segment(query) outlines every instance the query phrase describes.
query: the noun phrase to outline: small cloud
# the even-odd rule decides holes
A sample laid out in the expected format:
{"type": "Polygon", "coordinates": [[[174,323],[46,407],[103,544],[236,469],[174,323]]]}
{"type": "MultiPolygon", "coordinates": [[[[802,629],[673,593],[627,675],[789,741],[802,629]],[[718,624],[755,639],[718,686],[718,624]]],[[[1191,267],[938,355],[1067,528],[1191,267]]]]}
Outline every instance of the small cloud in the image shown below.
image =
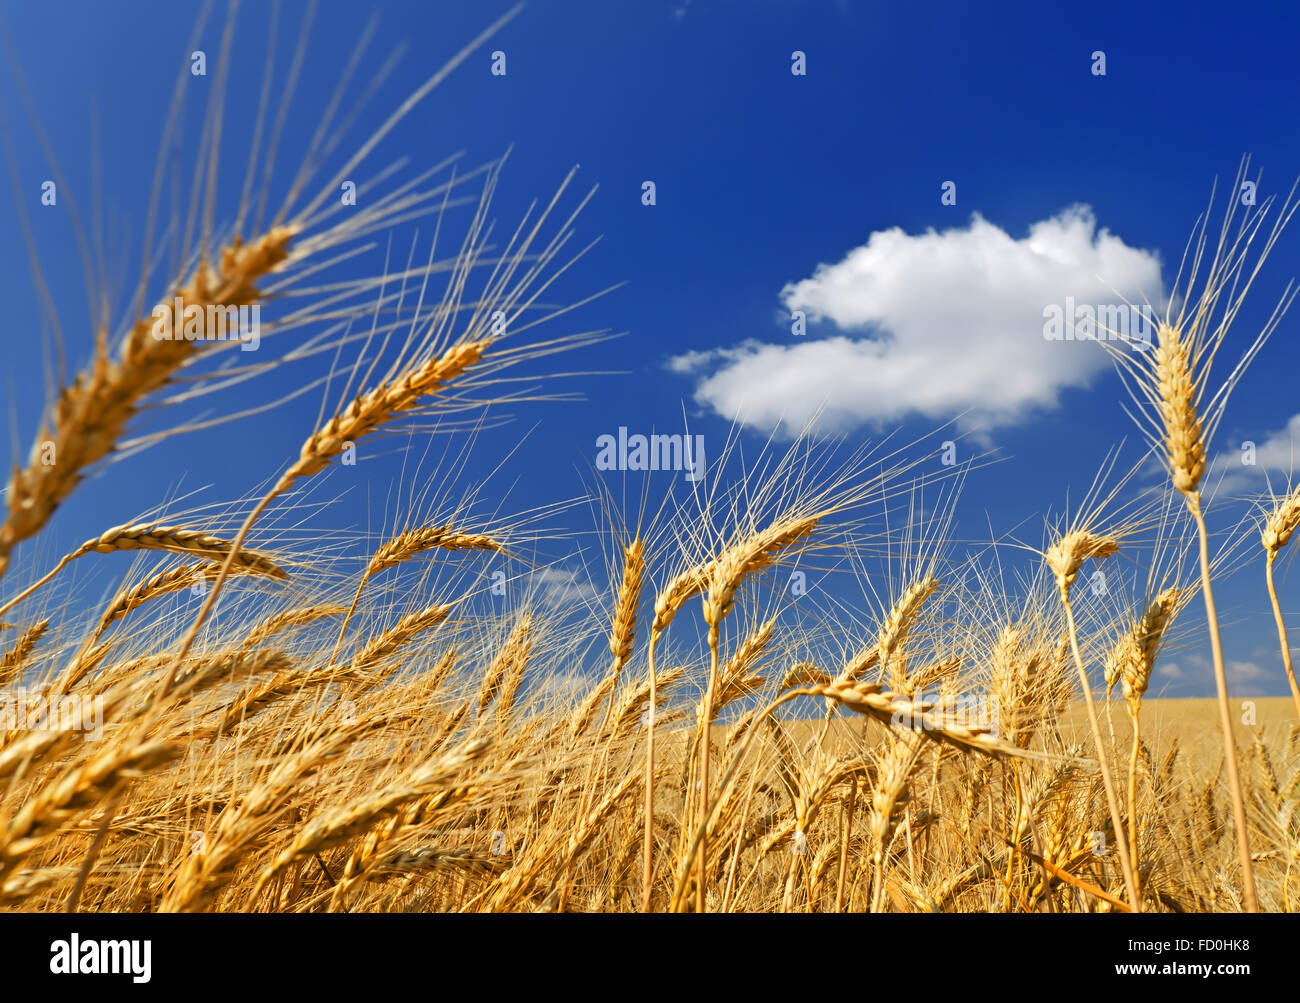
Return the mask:
{"type": "Polygon", "coordinates": [[[1244,682],[1248,682],[1262,678],[1268,674],[1264,668],[1252,661],[1230,660],[1226,664],[1226,672],[1229,678],[1235,679],[1244,682]]]}
{"type": "Polygon", "coordinates": [[[1171,662],[1165,662],[1160,664],[1157,670],[1158,674],[1172,680],[1180,680],[1184,678],[1184,673],[1177,663],[1171,662]]]}
{"type": "Polygon", "coordinates": [[[688,374],[708,365],[710,361],[717,357],[718,353],[714,351],[698,351],[692,350],[673,357],[668,361],[668,367],[671,371],[688,374]]]}
{"type": "Polygon", "coordinates": [[[597,592],[594,586],[577,571],[562,568],[548,567],[536,571],[531,577],[532,586],[536,589],[538,601],[541,605],[554,608],[588,601],[596,597],[597,592]]]}
{"type": "Polygon", "coordinates": [[[1225,449],[1214,458],[1210,482],[1218,493],[1229,495],[1257,495],[1271,488],[1277,492],[1290,482],[1300,456],[1300,413],[1291,417],[1283,428],[1266,434],[1261,440],[1255,440],[1245,437],[1233,448],[1225,449]]]}

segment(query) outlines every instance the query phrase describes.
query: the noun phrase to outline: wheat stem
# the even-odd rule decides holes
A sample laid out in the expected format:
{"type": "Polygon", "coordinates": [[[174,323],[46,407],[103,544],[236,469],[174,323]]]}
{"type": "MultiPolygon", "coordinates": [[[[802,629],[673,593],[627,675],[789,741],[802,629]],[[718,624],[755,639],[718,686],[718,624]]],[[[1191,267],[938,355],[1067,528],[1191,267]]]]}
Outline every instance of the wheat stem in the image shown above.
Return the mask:
{"type": "Polygon", "coordinates": [[[848,850],[851,839],[853,820],[857,794],[857,778],[856,774],[851,777],[851,785],[841,842],[838,877],[834,910],[839,915],[843,910],[844,891],[848,860],[848,850]]]}
{"type": "MultiPolygon", "coordinates": [[[[708,641],[710,652],[710,671],[704,704],[702,726],[700,730],[700,744],[701,748],[699,781],[700,789],[698,798],[700,819],[707,819],[709,807],[709,768],[711,756],[711,724],[715,689],[717,684],[719,659],[718,655],[719,631],[716,623],[710,626],[708,641]]],[[[697,861],[696,910],[699,915],[706,911],[705,891],[707,846],[707,821],[700,837],[697,861]]]]}
{"type": "Polygon", "coordinates": [[[654,655],[658,633],[652,633],[648,646],[648,661],[649,703],[647,725],[644,789],[644,822],[642,896],[641,912],[650,912],[653,887],[654,811],[654,772],[655,734],[657,711],[657,693],[654,655]]]}
{"type": "Polygon", "coordinates": [[[1227,777],[1232,802],[1236,843],[1242,871],[1243,906],[1246,912],[1258,912],[1258,904],[1247,827],[1247,821],[1239,771],[1218,621],[1211,585],[1208,532],[1203,515],[1198,491],[1183,494],[1197,524],[1199,543],[1202,594],[1205,606],[1213,656],[1219,716],[1224,748],[1227,777]]]}
{"type": "Polygon", "coordinates": [[[1273,567],[1277,551],[1270,551],[1266,559],[1266,581],[1278,634],[1284,666],[1298,716],[1300,716],[1300,687],[1297,682],[1289,646],[1286,626],[1275,587],[1273,567]]]}
{"type": "Polygon", "coordinates": [[[1132,745],[1128,770],[1129,837],[1131,861],[1134,874],[1134,882],[1136,893],[1141,896],[1141,885],[1138,842],[1139,832],[1136,793],[1137,789],[1137,770],[1140,745],[1140,704],[1134,706],[1132,715],[1133,725],[1132,745]]]}
{"type": "Polygon", "coordinates": [[[1103,741],[1100,725],[1086,671],[1078,643],[1074,614],[1067,587],[1062,587],[1060,593],[1066,613],[1069,638],[1074,660],[1084,695],[1086,708],[1100,767],[1118,853],[1131,907],[1134,912],[1140,911],[1140,902],[1127,845],[1123,837],[1124,827],[1103,741]]]}

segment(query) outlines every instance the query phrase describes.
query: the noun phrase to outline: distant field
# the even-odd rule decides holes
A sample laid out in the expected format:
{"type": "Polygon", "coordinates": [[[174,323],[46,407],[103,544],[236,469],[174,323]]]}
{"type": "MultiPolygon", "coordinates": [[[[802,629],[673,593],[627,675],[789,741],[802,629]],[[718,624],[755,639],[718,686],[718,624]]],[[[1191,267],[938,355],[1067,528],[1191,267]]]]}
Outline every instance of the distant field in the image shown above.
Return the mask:
{"type": "MultiPolygon", "coordinates": [[[[1144,740],[1156,755],[1167,752],[1170,742],[1177,738],[1184,759],[1199,770],[1216,771],[1222,754],[1222,748],[1216,702],[1213,698],[1181,699],[1145,699],[1142,705],[1142,731],[1144,740]]],[[[1244,754],[1259,731],[1263,730],[1265,744],[1271,748],[1285,748],[1292,730],[1298,724],[1294,704],[1288,697],[1234,699],[1234,730],[1239,747],[1244,754]],[[1251,702],[1254,706],[1254,725],[1242,723],[1251,702]]],[[[1077,703],[1061,719],[1062,729],[1067,738],[1088,746],[1090,742],[1086,714],[1083,703],[1077,703]]],[[[1128,749],[1131,733],[1129,719],[1122,701],[1116,700],[1111,707],[1116,742],[1120,750],[1128,749]]],[[[1105,727],[1105,706],[1098,706],[1105,727]]]]}

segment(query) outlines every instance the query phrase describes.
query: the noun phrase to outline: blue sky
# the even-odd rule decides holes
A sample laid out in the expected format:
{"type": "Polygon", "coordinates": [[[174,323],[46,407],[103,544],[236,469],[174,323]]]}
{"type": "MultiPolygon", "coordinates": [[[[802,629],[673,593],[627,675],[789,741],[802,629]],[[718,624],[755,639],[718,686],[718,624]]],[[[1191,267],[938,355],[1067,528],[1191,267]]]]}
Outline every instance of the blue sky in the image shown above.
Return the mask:
{"type": "MultiPolygon", "coordinates": [[[[824,420],[854,441],[896,430],[908,440],[964,414],[962,450],[993,449],[1005,460],[968,477],[954,534],[973,541],[1012,532],[1037,544],[1044,514],[1084,491],[1108,450],[1126,436],[1134,460],[1138,442],[1119,381],[1095,345],[1045,345],[1039,314],[1102,267],[1117,287],[1146,276],[1167,285],[1216,174],[1222,195],[1247,152],[1262,196],[1286,193],[1300,169],[1295,7],[1260,3],[1243,12],[1215,4],[1137,10],[1130,4],[926,4],[535,1],[449,78],[386,140],[375,165],[405,154],[420,168],[461,149],[470,167],[513,147],[493,208],[505,228],[579,164],[578,188],[600,187],[577,225],[579,239],[603,238],[562,285],[568,298],[627,283],[584,309],[568,329],[607,328],[626,335],[552,362],[552,368],[609,373],[559,382],[583,401],[517,405],[512,426],[483,433],[465,473],[471,483],[517,449],[491,483],[512,488],[505,512],[572,497],[595,478],[595,438],[610,432],[690,429],[720,447],[731,426],[731,406],[750,392],[793,417],[825,405],[824,420]],[[790,333],[791,308],[811,317],[804,339],[790,333]],[[506,76],[490,74],[491,50],[506,52],[506,76]],[[806,76],[791,74],[793,51],[806,53],[806,76]],[[956,183],[956,205],[941,204],[943,182],[956,183]],[[1106,75],[1092,74],[1093,51],[1105,51],[1106,75]],[[645,180],[656,183],[656,205],[641,204],[645,180]]],[[[104,137],[98,186],[115,231],[112,260],[136,260],[158,138],[198,5],[136,0],[120,5],[53,1],[0,7],[36,109],[78,201],[90,205],[92,120],[104,137]]],[[[34,566],[110,524],[132,520],[165,493],[203,488],[203,503],[240,497],[279,470],[316,419],[317,392],[263,417],[176,439],[113,465],[64,507],[41,542],[22,551],[34,566]]],[[[42,311],[34,293],[13,199],[23,199],[76,366],[88,358],[90,340],[82,275],[66,211],[39,205],[39,182],[51,175],[10,75],[0,91],[20,182],[0,203],[7,429],[25,459],[41,406],[42,311]]],[[[1266,462],[1232,476],[1237,494],[1263,489],[1265,466],[1280,485],[1289,471],[1299,313],[1283,322],[1234,397],[1215,448],[1256,441],[1266,462]]],[[[383,15],[363,74],[403,40],[408,51],[368,107],[385,113],[509,5],[390,1],[375,5],[383,15]]],[[[282,141],[281,191],[370,10],[325,0],[316,18],[298,93],[282,141]]],[[[1285,693],[1258,563],[1221,586],[1235,693],[1285,693]]],[[[237,21],[226,128],[233,149],[245,144],[266,58],[266,4],[247,4],[237,21]]],[[[379,532],[396,464],[392,454],[375,456],[354,482],[332,481],[331,523],[379,532]]],[[[1229,351],[1248,342],[1300,265],[1300,228],[1284,233],[1239,321],[1229,351]]],[[[1152,684],[1172,696],[1212,693],[1208,665],[1194,636],[1168,657],[1179,669],[1152,684]]],[[[278,73],[290,61],[304,4],[288,2],[275,57],[278,73]]],[[[280,372],[211,407],[250,403],[295,377],[280,372]]],[[[242,161],[233,155],[218,207],[227,216],[237,203],[242,161]]],[[[225,18],[220,4],[199,45],[215,55],[225,18]]],[[[761,443],[773,414],[760,408],[742,435],[761,443]]],[[[1283,606],[1300,608],[1300,581],[1286,576],[1283,606]]],[[[189,106],[187,139],[196,135],[202,105],[189,106]]],[[[1220,527],[1240,517],[1225,505],[1220,527]]],[[[382,245],[365,261],[380,269],[382,245]]]]}

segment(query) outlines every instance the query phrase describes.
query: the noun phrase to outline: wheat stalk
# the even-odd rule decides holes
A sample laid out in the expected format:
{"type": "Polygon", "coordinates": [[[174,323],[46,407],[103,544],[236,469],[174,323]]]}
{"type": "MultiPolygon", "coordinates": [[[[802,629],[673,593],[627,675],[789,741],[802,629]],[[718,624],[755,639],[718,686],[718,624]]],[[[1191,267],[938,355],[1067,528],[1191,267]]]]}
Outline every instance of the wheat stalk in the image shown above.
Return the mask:
{"type": "Polygon", "coordinates": [[[1261,541],[1266,554],[1266,583],[1277,629],[1284,666],[1298,716],[1300,716],[1300,686],[1297,682],[1289,645],[1285,623],[1275,588],[1273,566],[1280,551],[1285,547],[1300,524],[1300,485],[1275,502],[1267,516],[1261,531],[1261,541]]]}
{"type": "Polygon", "coordinates": [[[650,638],[648,644],[648,677],[649,721],[647,730],[644,777],[642,912],[650,912],[653,889],[653,835],[654,819],[656,718],[658,711],[658,701],[655,662],[655,651],[658,640],[687,601],[699,594],[705,588],[705,569],[701,566],[691,566],[675,575],[656,596],[650,638]]]}
{"type": "Polygon", "coordinates": [[[1112,656],[1117,669],[1133,726],[1128,778],[1129,830],[1130,853],[1136,882],[1140,873],[1138,843],[1139,838],[1136,787],[1138,759],[1141,742],[1141,701],[1147,689],[1156,657],[1170,623],[1187,596],[1187,591],[1172,586],[1160,593],[1117,644],[1112,656]]]}
{"type": "Polygon", "coordinates": [[[1126,841],[1118,837],[1124,830],[1117,796],[1111,774],[1087,674],[1079,647],[1070,590],[1084,560],[1110,557],[1119,551],[1117,537],[1098,533],[1083,527],[1061,534],[1045,554],[1045,561],[1054,574],[1060,598],[1066,612],[1068,635],[1082,689],[1112,822],[1117,839],[1117,845],[1131,909],[1139,913],[1141,907],[1136,878],[1126,841]]]}
{"type": "MultiPolygon", "coordinates": [[[[710,670],[705,694],[703,723],[698,742],[700,770],[699,817],[707,818],[710,794],[709,766],[711,757],[710,736],[714,702],[718,679],[718,646],[720,625],[733,607],[737,591],[744,579],[772,566],[780,553],[803,541],[815,531],[823,514],[791,516],[775,521],[766,528],[738,541],[712,561],[705,572],[701,592],[704,619],[709,627],[710,670]]],[[[696,891],[696,909],[702,914],[705,910],[707,825],[699,844],[696,891]]]]}
{"type": "MultiPolygon", "coordinates": [[[[1279,323],[1295,294],[1295,286],[1288,286],[1275,309],[1218,390],[1210,393],[1209,372],[1261,267],[1296,210],[1294,187],[1275,218],[1251,266],[1247,258],[1275,201],[1271,197],[1253,211],[1248,209],[1234,236],[1231,232],[1238,203],[1236,196],[1228,198],[1218,240],[1202,277],[1202,265],[1210,213],[1207,208],[1189,242],[1189,250],[1194,247],[1185,285],[1181,266],[1158,330],[1154,351],[1125,353],[1116,346],[1108,346],[1119,361],[1135,403],[1151,412],[1145,416],[1150,439],[1162,450],[1173,486],[1178,490],[1197,525],[1202,589],[1213,658],[1220,724],[1246,911],[1258,911],[1257,895],[1217,613],[1212,590],[1208,536],[1200,490],[1211,440],[1233,389],[1279,323]]],[[[1244,159],[1236,179],[1240,186],[1249,163],[1244,159]]]]}
{"type": "Polygon", "coordinates": [[[51,622],[48,617],[35,623],[24,631],[12,647],[0,659],[0,687],[4,686],[19,673],[35,648],[47,631],[51,622]]]}
{"type": "Polygon", "coordinates": [[[897,810],[906,802],[906,789],[918,762],[920,750],[923,743],[919,733],[893,739],[886,753],[878,758],[877,777],[870,800],[869,828],[875,842],[873,860],[875,879],[873,883],[871,912],[881,912],[885,891],[886,860],[897,810]]]}

